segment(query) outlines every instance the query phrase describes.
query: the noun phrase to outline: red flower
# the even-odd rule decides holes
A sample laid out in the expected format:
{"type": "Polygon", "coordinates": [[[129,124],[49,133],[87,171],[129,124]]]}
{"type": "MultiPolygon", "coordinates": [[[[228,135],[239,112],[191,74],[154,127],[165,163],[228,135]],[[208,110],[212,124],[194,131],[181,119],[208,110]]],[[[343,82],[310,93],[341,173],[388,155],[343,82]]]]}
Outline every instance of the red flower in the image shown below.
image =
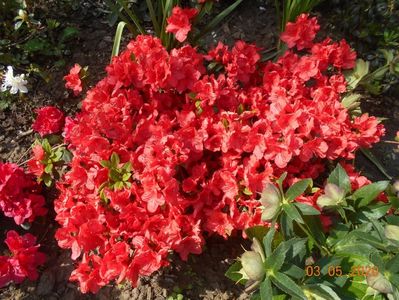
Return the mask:
{"type": "Polygon", "coordinates": [[[69,89],[73,90],[75,96],[79,95],[82,91],[82,82],[80,77],[80,73],[82,69],[80,65],[79,64],[75,64],[70,70],[69,74],[63,77],[66,82],[65,86],[68,90],[69,89]]]}
{"type": "Polygon", "coordinates": [[[35,121],[32,126],[33,130],[39,133],[42,137],[49,134],[59,133],[62,129],[64,124],[65,118],[63,112],[57,108],[52,106],[45,106],[47,107],[42,107],[36,110],[37,116],[35,121]]]}
{"type": "Polygon", "coordinates": [[[302,14],[296,18],[295,23],[289,22],[287,24],[285,30],[281,35],[281,40],[287,44],[290,49],[296,46],[299,51],[306,48],[311,48],[313,44],[313,41],[320,27],[317,22],[317,19],[314,17],[310,19],[308,14],[302,14]]]}
{"type": "Polygon", "coordinates": [[[37,267],[44,264],[46,260],[46,256],[42,253],[38,251],[40,246],[41,245],[35,245],[36,241],[36,237],[28,233],[23,236],[19,236],[17,232],[13,231],[8,231],[5,241],[11,253],[11,257],[0,256],[0,288],[6,285],[12,281],[16,283],[21,283],[25,278],[29,278],[31,280],[36,280],[38,277],[37,267]]]}
{"type": "Polygon", "coordinates": [[[45,157],[45,152],[43,148],[40,144],[37,144],[32,148],[33,156],[27,163],[29,172],[33,174],[37,177],[39,178],[43,174],[45,166],[42,162],[42,161],[45,157]]]}
{"type": "Polygon", "coordinates": [[[186,39],[188,34],[191,30],[191,25],[190,20],[194,18],[198,14],[198,10],[193,8],[182,8],[177,6],[172,9],[172,14],[167,20],[168,24],[166,28],[166,32],[174,33],[176,38],[179,42],[184,42],[186,39]]]}

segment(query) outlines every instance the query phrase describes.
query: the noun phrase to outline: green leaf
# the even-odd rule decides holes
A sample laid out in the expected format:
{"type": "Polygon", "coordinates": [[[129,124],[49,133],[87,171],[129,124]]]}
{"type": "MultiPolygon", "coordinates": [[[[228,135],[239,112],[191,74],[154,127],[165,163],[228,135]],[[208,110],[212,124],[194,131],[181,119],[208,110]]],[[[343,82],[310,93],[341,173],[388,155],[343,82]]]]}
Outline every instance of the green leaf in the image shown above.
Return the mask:
{"type": "Polygon", "coordinates": [[[238,273],[241,270],[242,266],[240,262],[238,261],[237,261],[233,264],[232,264],[226,272],[225,275],[227,277],[233,281],[237,283],[239,283],[241,280],[242,282],[242,274],[238,273]]]}
{"type": "Polygon", "coordinates": [[[355,206],[359,208],[362,207],[366,206],[371,202],[382,192],[388,187],[389,181],[380,181],[362,187],[354,192],[352,196],[355,201],[355,206]]]}
{"type": "Polygon", "coordinates": [[[399,254],[396,254],[391,260],[387,262],[386,266],[387,270],[388,270],[393,273],[399,273],[399,254]]]}
{"type": "Polygon", "coordinates": [[[264,281],[260,284],[260,294],[261,300],[268,300],[272,299],[273,295],[273,292],[271,283],[270,279],[266,277],[264,281]]]}
{"type": "Polygon", "coordinates": [[[43,149],[46,153],[47,154],[49,155],[52,151],[52,148],[47,139],[44,139],[41,144],[43,149]]]}
{"type": "Polygon", "coordinates": [[[25,51],[32,52],[36,52],[41,51],[45,48],[46,44],[46,42],[39,38],[34,38],[29,40],[24,44],[22,46],[25,51]]]}
{"type": "Polygon", "coordinates": [[[130,173],[125,173],[124,175],[123,173],[122,180],[124,181],[128,181],[130,179],[131,175],[130,173]]]}
{"type": "Polygon", "coordinates": [[[111,63],[113,57],[118,55],[119,53],[121,41],[123,30],[126,25],[126,23],[122,21],[121,20],[118,24],[114,38],[114,40],[111,57],[111,63]]]}
{"type": "Polygon", "coordinates": [[[345,170],[342,166],[338,163],[334,170],[332,171],[327,180],[328,183],[332,183],[336,185],[342,189],[348,194],[351,190],[351,186],[350,179],[345,170]]]}
{"type": "Polygon", "coordinates": [[[303,215],[320,215],[320,211],[319,211],[310,205],[303,203],[297,202],[293,204],[300,210],[303,215]]]}
{"type": "Polygon", "coordinates": [[[291,279],[286,275],[282,273],[278,272],[271,277],[272,282],[280,289],[291,296],[294,297],[305,300],[307,300],[307,298],[300,287],[291,279]]]}
{"type": "Polygon", "coordinates": [[[111,156],[110,163],[111,161],[111,166],[117,168],[120,162],[120,161],[119,157],[117,153],[113,152],[111,156]]]}
{"type": "Polygon", "coordinates": [[[328,286],[324,284],[310,284],[312,285],[308,285],[305,287],[309,295],[310,294],[313,298],[310,299],[319,300],[341,300],[341,298],[335,293],[333,289],[328,286]]]}
{"type": "Polygon", "coordinates": [[[272,243],[276,230],[274,226],[274,224],[273,223],[270,229],[263,239],[263,243],[265,251],[266,257],[268,257],[271,255],[272,251],[272,243]]]}
{"type": "Polygon", "coordinates": [[[281,193],[283,194],[283,183],[285,179],[287,176],[287,172],[284,172],[276,181],[279,187],[281,193]]]}
{"type": "Polygon", "coordinates": [[[107,169],[111,168],[111,163],[109,161],[105,160],[101,160],[100,163],[100,165],[104,167],[105,168],[109,168],[107,169]]]}
{"type": "Polygon", "coordinates": [[[234,11],[234,9],[244,0],[236,0],[236,1],[220,13],[205,26],[201,31],[194,39],[194,41],[197,41],[203,36],[214,29],[220,22],[232,12],[234,11]]]}
{"type": "Polygon", "coordinates": [[[303,224],[304,222],[302,218],[302,217],[297,209],[294,205],[287,203],[285,204],[283,204],[282,207],[285,212],[289,218],[299,223],[303,224]]]}
{"type": "Polygon", "coordinates": [[[66,42],[74,38],[79,34],[79,30],[75,27],[67,26],[69,27],[64,28],[64,29],[61,34],[60,38],[60,42],[66,42]]]}
{"type": "Polygon", "coordinates": [[[369,149],[361,148],[360,150],[378,169],[387,179],[392,180],[392,177],[388,174],[386,170],[378,159],[374,155],[369,149]]]}
{"type": "Polygon", "coordinates": [[[53,165],[54,164],[51,163],[47,164],[44,170],[47,174],[51,174],[53,169],[53,165]]]}
{"type": "Polygon", "coordinates": [[[377,204],[372,206],[364,207],[364,209],[358,213],[358,218],[361,219],[365,219],[366,222],[370,219],[379,219],[386,215],[387,211],[391,208],[391,204],[379,203],[377,204]]]}
{"type": "Polygon", "coordinates": [[[285,194],[285,197],[288,202],[289,200],[289,202],[294,200],[299,196],[304,193],[307,188],[312,186],[313,182],[312,179],[304,179],[297,182],[290,187],[285,194]]]}
{"type": "Polygon", "coordinates": [[[293,220],[286,214],[282,214],[281,217],[280,221],[281,229],[283,235],[286,239],[290,237],[294,234],[293,227],[293,220]]]}
{"type": "Polygon", "coordinates": [[[259,226],[255,226],[245,229],[245,232],[248,238],[251,240],[255,237],[258,241],[262,241],[263,239],[270,230],[270,228],[263,226],[257,225],[259,226]]]}
{"type": "Polygon", "coordinates": [[[269,270],[271,269],[275,272],[280,270],[285,260],[286,255],[290,248],[297,243],[302,243],[303,245],[306,241],[306,239],[294,238],[287,241],[280,243],[279,245],[267,259],[265,264],[269,270]]]}
{"type": "Polygon", "coordinates": [[[369,62],[367,62],[361,59],[356,60],[356,65],[354,69],[350,71],[344,72],[345,74],[346,79],[348,87],[348,90],[352,90],[356,88],[360,82],[369,72],[369,62]]]}
{"type": "Polygon", "coordinates": [[[301,268],[294,264],[290,263],[291,264],[284,264],[280,271],[288,276],[299,280],[300,279],[304,278],[305,274],[305,272],[303,268],[301,268]]]}

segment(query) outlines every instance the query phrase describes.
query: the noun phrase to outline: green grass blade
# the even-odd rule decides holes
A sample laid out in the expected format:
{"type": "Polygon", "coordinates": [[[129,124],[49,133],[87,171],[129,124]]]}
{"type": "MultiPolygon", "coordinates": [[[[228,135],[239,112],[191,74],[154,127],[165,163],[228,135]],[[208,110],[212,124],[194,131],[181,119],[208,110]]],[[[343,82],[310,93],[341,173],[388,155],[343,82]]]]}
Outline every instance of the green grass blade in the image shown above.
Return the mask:
{"type": "Polygon", "coordinates": [[[209,23],[205,27],[194,39],[194,42],[198,41],[199,39],[207,33],[214,29],[220,22],[232,12],[234,11],[234,9],[244,0],[236,0],[236,1],[219,14],[209,23]]]}
{"type": "Polygon", "coordinates": [[[137,29],[141,34],[145,34],[145,31],[140,24],[140,21],[136,14],[135,14],[133,10],[129,9],[125,2],[122,0],[116,0],[117,2],[123,9],[133,22],[137,28],[137,29]]]}
{"type": "Polygon", "coordinates": [[[113,13],[117,15],[119,19],[120,19],[126,23],[126,25],[131,33],[136,36],[138,33],[136,29],[132,26],[127,18],[121,12],[118,6],[114,4],[109,0],[105,0],[106,3],[113,13]]]}
{"type": "Polygon", "coordinates": [[[392,178],[387,172],[386,170],[381,163],[374,155],[369,149],[360,148],[361,152],[366,156],[366,158],[370,160],[378,169],[387,179],[391,180],[392,178]]]}
{"type": "Polygon", "coordinates": [[[152,0],[146,0],[147,5],[149,12],[153,25],[155,32],[158,37],[160,36],[160,30],[159,23],[158,23],[154,8],[152,2],[152,0]]]}
{"type": "Polygon", "coordinates": [[[126,25],[126,23],[122,21],[120,22],[119,22],[117,27],[114,39],[113,47],[111,57],[111,63],[113,57],[118,55],[119,53],[120,46],[123,30],[126,25]]]}

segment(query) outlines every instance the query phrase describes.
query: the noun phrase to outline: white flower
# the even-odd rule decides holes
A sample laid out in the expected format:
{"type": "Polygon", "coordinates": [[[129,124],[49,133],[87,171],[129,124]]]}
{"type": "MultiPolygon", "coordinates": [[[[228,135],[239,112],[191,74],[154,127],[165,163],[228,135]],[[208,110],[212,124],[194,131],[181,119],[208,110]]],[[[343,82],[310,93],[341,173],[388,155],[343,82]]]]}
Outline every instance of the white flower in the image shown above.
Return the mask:
{"type": "Polygon", "coordinates": [[[13,68],[11,66],[7,66],[7,71],[4,76],[3,80],[3,84],[1,86],[1,91],[5,91],[9,88],[10,88],[10,92],[11,94],[15,94],[19,91],[22,93],[27,93],[28,91],[27,86],[26,88],[27,81],[24,74],[14,76],[13,72],[13,68]]]}

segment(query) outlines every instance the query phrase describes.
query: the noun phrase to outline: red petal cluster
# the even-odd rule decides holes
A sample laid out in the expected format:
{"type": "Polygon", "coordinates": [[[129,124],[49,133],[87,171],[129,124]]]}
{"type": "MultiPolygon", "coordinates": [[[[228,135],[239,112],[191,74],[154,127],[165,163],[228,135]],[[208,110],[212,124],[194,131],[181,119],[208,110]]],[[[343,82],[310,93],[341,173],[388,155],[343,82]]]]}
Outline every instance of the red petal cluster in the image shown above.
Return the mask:
{"type": "Polygon", "coordinates": [[[34,175],[38,178],[41,177],[44,172],[45,166],[46,165],[42,162],[45,158],[45,152],[41,144],[37,144],[33,146],[32,151],[32,157],[27,163],[28,169],[30,173],[34,175]]]}
{"type": "Polygon", "coordinates": [[[80,65],[79,64],[75,64],[70,70],[69,74],[63,77],[66,82],[65,85],[66,88],[71,90],[73,91],[75,96],[78,96],[82,91],[82,82],[80,77],[80,73],[82,69],[80,65]]]}
{"type": "Polygon", "coordinates": [[[52,106],[45,106],[47,107],[42,107],[36,110],[37,116],[35,121],[32,126],[32,129],[39,133],[42,137],[49,134],[57,133],[61,132],[64,125],[65,119],[63,112],[57,108],[52,106]]]}
{"type": "Polygon", "coordinates": [[[12,282],[19,283],[23,282],[25,278],[32,280],[36,280],[38,277],[37,267],[45,263],[46,258],[45,254],[39,252],[40,244],[36,245],[36,237],[28,233],[20,237],[16,231],[8,231],[5,241],[11,253],[11,256],[0,256],[0,288],[5,286],[12,282]]]}
{"type": "Polygon", "coordinates": [[[5,216],[14,218],[15,223],[19,225],[27,221],[32,222],[36,216],[42,216],[46,214],[47,210],[44,206],[45,202],[44,198],[40,193],[40,187],[31,175],[25,174],[24,170],[15,164],[9,163],[0,163],[0,207],[5,216]]]}
{"type": "MultiPolygon", "coordinates": [[[[204,56],[189,46],[167,52],[158,39],[150,36],[138,36],[107,68],[107,76],[88,92],[81,111],[74,119],[69,120],[63,135],[74,155],[70,170],[58,187],[61,196],[55,201],[56,219],[61,226],[56,235],[59,245],[72,251],[72,258],[79,261],[71,279],[79,282],[83,292],[94,292],[112,280],[120,282],[128,278],[135,285],[139,276],[146,276],[168,263],[167,256],[170,251],[175,251],[185,260],[190,253],[200,253],[204,243],[204,233],[220,235],[226,237],[234,231],[262,223],[258,198],[266,183],[285,172],[289,174],[288,185],[299,178],[316,177],[324,170],[326,160],[351,159],[359,147],[369,147],[378,140],[385,130],[374,117],[363,115],[353,120],[344,106],[340,103],[341,95],[346,89],[346,82],[340,70],[354,62],[355,57],[347,53],[345,44],[328,41],[314,44],[307,53],[298,54],[290,50],[276,62],[261,62],[257,47],[238,41],[231,50],[222,44],[204,56]],[[113,153],[118,154],[121,165],[128,162],[132,163],[132,174],[127,185],[120,189],[109,188],[109,171],[100,161],[108,161],[113,153]],[[203,65],[210,59],[218,71],[206,73],[203,65]]],[[[314,21],[302,18],[298,20],[301,26],[314,28],[314,21]]]]}
{"type": "Polygon", "coordinates": [[[184,42],[186,39],[188,34],[191,30],[191,20],[198,14],[198,10],[194,8],[182,8],[177,6],[172,9],[172,15],[167,19],[167,23],[166,32],[175,34],[175,38],[180,42],[184,42]]]}

